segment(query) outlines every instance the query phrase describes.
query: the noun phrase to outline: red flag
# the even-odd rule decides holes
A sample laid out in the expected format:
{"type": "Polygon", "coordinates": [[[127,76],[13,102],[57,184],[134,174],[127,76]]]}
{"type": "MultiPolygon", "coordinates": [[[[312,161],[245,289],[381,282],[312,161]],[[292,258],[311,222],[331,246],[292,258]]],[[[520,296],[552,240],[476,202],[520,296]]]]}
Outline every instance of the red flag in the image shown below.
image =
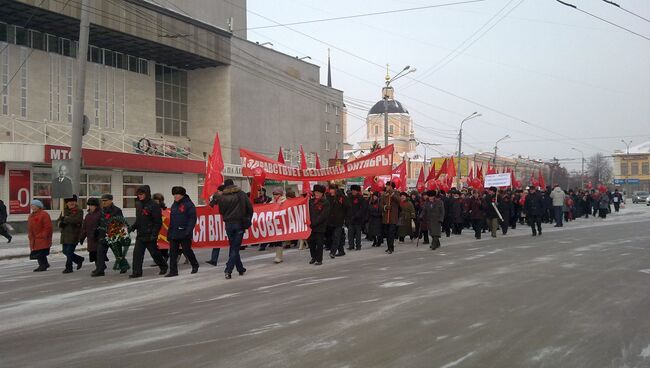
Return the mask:
{"type": "Polygon", "coordinates": [[[541,169],[539,171],[538,178],[539,186],[543,189],[544,189],[546,188],[546,184],[541,169]]]}
{"type": "Polygon", "coordinates": [[[400,185],[397,189],[401,191],[406,191],[407,189],[406,167],[406,161],[402,161],[397,167],[393,169],[392,176],[398,176],[400,180],[400,185]]]}
{"type": "Polygon", "coordinates": [[[447,169],[448,180],[450,178],[451,178],[455,177],[457,173],[453,157],[452,156],[448,162],[447,169]]]}
{"type": "Polygon", "coordinates": [[[204,185],[202,193],[202,196],[206,203],[209,202],[210,196],[217,190],[218,186],[222,184],[224,180],[222,172],[224,168],[224,164],[222,156],[219,137],[217,132],[214,140],[212,154],[210,155],[208,163],[206,167],[206,171],[204,185]]]}
{"type": "Polygon", "coordinates": [[[321,169],[321,165],[318,154],[316,154],[315,159],[315,168],[317,169],[321,169]]]}
{"type": "Polygon", "coordinates": [[[436,174],[435,161],[432,167],[425,180],[425,184],[426,183],[430,181],[435,180],[436,174]]]}
{"type": "Polygon", "coordinates": [[[422,166],[417,180],[416,187],[417,191],[420,193],[422,193],[424,191],[425,187],[424,168],[422,166]]]}
{"type": "Polygon", "coordinates": [[[476,177],[481,180],[485,179],[484,178],[483,171],[483,165],[481,164],[479,168],[477,165],[477,173],[476,177]]]}
{"type": "Polygon", "coordinates": [[[435,177],[436,181],[440,176],[440,175],[444,173],[446,174],[447,172],[447,159],[445,158],[441,166],[441,167],[435,177]]]}
{"type": "Polygon", "coordinates": [[[277,161],[282,164],[285,164],[285,160],[284,160],[282,148],[280,147],[279,153],[278,156],[277,161]]]}
{"type": "MultiPolygon", "coordinates": [[[[305,154],[302,145],[300,145],[300,158],[301,160],[300,165],[302,170],[308,169],[307,168],[307,164],[305,154]]],[[[310,182],[308,181],[303,181],[303,185],[302,192],[305,193],[309,193],[311,192],[310,187],[310,182]]]]}
{"type": "Polygon", "coordinates": [[[491,167],[491,166],[488,162],[488,169],[487,173],[488,175],[492,174],[496,174],[496,170],[495,167],[491,167]]]}
{"type": "Polygon", "coordinates": [[[474,179],[473,168],[474,167],[471,167],[467,178],[469,180],[467,181],[474,179]]]}

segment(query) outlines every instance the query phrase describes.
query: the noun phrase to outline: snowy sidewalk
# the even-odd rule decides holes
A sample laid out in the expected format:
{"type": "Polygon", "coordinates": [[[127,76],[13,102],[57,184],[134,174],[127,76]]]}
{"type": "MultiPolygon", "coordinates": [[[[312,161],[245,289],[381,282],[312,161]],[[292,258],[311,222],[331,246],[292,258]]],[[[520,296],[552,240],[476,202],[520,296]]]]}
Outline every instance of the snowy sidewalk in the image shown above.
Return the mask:
{"type": "MultiPolygon", "coordinates": [[[[11,243],[7,243],[5,239],[0,237],[0,260],[3,260],[15,258],[29,257],[30,253],[29,244],[27,234],[14,234],[11,243]]],[[[59,243],[60,235],[59,231],[53,234],[53,244],[51,248],[51,254],[62,253],[62,247],[59,243]]],[[[84,245],[80,245],[75,249],[80,250],[87,250],[85,243],[84,245]]]]}

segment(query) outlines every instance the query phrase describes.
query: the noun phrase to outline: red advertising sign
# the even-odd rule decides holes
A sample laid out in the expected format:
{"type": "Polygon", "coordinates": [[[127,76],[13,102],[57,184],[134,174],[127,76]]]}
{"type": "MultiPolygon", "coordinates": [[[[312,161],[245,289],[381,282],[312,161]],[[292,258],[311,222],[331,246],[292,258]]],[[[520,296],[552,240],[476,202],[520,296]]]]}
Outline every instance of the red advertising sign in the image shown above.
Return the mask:
{"type": "MultiPolygon", "coordinates": [[[[283,204],[266,204],[254,205],[254,213],[251,227],[244,233],[243,245],[303,239],[307,239],[311,235],[308,198],[287,199],[283,204]]],[[[224,223],[217,207],[202,206],[197,208],[197,223],[194,230],[192,247],[205,248],[221,248],[229,246],[224,223]]],[[[165,249],[169,247],[167,236],[169,225],[169,217],[170,209],[163,211],[163,223],[158,240],[158,247],[165,249]]]]}
{"type": "Polygon", "coordinates": [[[9,214],[30,214],[30,186],[30,170],[9,170],[9,214]]]}
{"type": "Polygon", "coordinates": [[[332,166],[320,169],[300,169],[286,165],[257,153],[244,149],[240,149],[240,155],[242,162],[242,175],[250,177],[254,176],[253,170],[258,167],[262,167],[266,173],[265,177],[267,180],[288,181],[328,181],[356,177],[371,176],[390,175],[392,171],[393,155],[394,146],[390,145],[353,161],[341,163],[340,165],[332,166]]]}

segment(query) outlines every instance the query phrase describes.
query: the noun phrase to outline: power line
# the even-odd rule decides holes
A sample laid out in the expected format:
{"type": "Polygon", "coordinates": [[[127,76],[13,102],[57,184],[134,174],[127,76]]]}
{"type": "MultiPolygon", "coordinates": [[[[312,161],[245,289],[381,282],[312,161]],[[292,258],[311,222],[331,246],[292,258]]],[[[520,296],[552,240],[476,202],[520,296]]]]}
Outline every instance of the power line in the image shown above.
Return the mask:
{"type": "Polygon", "coordinates": [[[618,4],[612,1],[608,0],[603,0],[604,2],[619,8],[620,9],[634,16],[646,21],[646,22],[650,22],[650,19],[644,17],[628,10],[622,7],[618,4]]]}
{"type": "Polygon", "coordinates": [[[365,17],[381,15],[390,14],[435,8],[458,5],[481,2],[486,0],[470,0],[468,1],[463,1],[451,3],[423,6],[410,8],[400,9],[369,13],[357,14],[353,15],[336,17],[302,21],[294,22],[290,23],[278,24],[254,27],[240,29],[234,30],[236,31],[251,30],[273,28],[284,26],[298,25],[331,21],[365,17]]]}
{"type": "Polygon", "coordinates": [[[556,1],[565,6],[570,7],[583,13],[600,20],[618,28],[650,41],[650,38],[629,29],[612,22],[605,19],[596,15],[586,11],[579,8],[575,5],[560,0],[556,0],[556,1]]]}

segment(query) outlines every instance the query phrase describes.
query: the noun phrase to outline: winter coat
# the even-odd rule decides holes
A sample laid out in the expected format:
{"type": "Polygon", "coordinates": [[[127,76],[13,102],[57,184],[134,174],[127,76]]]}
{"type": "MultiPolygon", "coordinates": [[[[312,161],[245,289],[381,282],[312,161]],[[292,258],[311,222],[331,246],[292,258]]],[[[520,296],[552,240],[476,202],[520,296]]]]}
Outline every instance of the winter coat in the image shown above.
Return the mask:
{"type": "Polygon", "coordinates": [[[366,199],[360,194],[354,196],[350,196],[348,199],[349,206],[348,215],[348,224],[355,225],[363,225],[367,219],[368,203],[366,199]]]}
{"type": "Polygon", "coordinates": [[[432,201],[427,201],[423,206],[422,210],[422,214],[423,222],[426,222],[429,233],[431,236],[440,237],[442,232],[441,229],[441,224],[444,220],[445,216],[444,204],[441,200],[436,198],[432,201]]]}
{"type": "Polygon", "coordinates": [[[563,206],[564,204],[565,199],[566,195],[562,189],[559,186],[554,188],[552,192],[550,193],[550,197],[552,200],[552,204],[554,207],[563,206]]]}
{"type": "Polygon", "coordinates": [[[94,252],[97,250],[98,238],[98,229],[102,215],[101,210],[97,209],[93,212],[87,214],[83,221],[80,234],[80,244],[87,240],[87,250],[90,252],[94,252]]]}
{"type": "MultiPolygon", "coordinates": [[[[107,225],[113,217],[123,217],[122,210],[118,207],[114,205],[109,206],[111,207],[102,208],[99,227],[105,229],[107,228],[107,225]]],[[[98,239],[101,241],[105,240],[106,234],[104,230],[98,230],[98,239]]]]}
{"type": "Polygon", "coordinates": [[[137,235],[136,238],[146,241],[155,241],[158,237],[159,232],[162,226],[162,210],[158,204],[149,197],[148,196],[142,201],[136,201],[136,218],[135,223],[131,226],[130,231],[137,231],[137,235]]]}
{"type": "Polygon", "coordinates": [[[60,240],[61,244],[77,244],[79,240],[83,218],[83,211],[77,207],[71,209],[66,206],[63,212],[57,220],[58,227],[61,229],[60,240]]]}
{"type": "Polygon", "coordinates": [[[28,218],[28,235],[30,250],[35,251],[49,249],[52,244],[52,240],[53,230],[51,218],[47,212],[43,210],[39,210],[39,211],[31,213],[28,218]]]}
{"type": "Polygon", "coordinates": [[[1,199],[0,201],[0,225],[6,223],[8,215],[7,213],[7,209],[3,201],[1,199]]]}
{"type": "Polygon", "coordinates": [[[368,236],[373,237],[382,235],[382,211],[379,200],[368,204],[368,225],[367,230],[368,236]]]}
{"type": "Polygon", "coordinates": [[[227,187],[223,190],[222,194],[217,196],[215,200],[223,219],[224,223],[239,223],[241,224],[250,222],[253,216],[253,209],[252,204],[248,196],[238,187],[233,185],[227,187]]]}
{"type": "Polygon", "coordinates": [[[173,203],[171,207],[169,228],[167,236],[169,240],[191,240],[193,236],[193,231],[197,222],[196,207],[189,197],[186,195],[179,201],[173,203]]]}
{"type": "Polygon", "coordinates": [[[599,209],[608,209],[609,205],[609,196],[605,194],[602,194],[600,197],[598,204],[599,204],[599,209]]]}
{"type": "Polygon", "coordinates": [[[469,216],[471,220],[481,220],[485,219],[485,211],[486,207],[485,202],[482,198],[478,198],[470,197],[468,200],[468,208],[469,216]]]}
{"type": "Polygon", "coordinates": [[[402,237],[409,236],[413,234],[413,221],[415,218],[415,210],[413,205],[410,200],[407,200],[400,202],[400,210],[398,222],[399,226],[398,229],[398,237],[402,237]]]}
{"type": "Polygon", "coordinates": [[[382,210],[382,224],[392,224],[397,225],[399,218],[399,208],[400,200],[399,193],[395,192],[384,192],[381,197],[380,202],[380,207],[382,210]]]}
{"type": "Polygon", "coordinates": [[[496,195],[489,194],[485,194],[485,204],[486,208],[485,210],[486,218],[489,219],[493,219],[498,218],[498,216],[497,212],[493,203],[496,203],[496,195]]]}
{"type": "Polygon", "coordinates": [[[539,192],[537,192],[527,194],[526,196],[524,206],[524,211],[528,217],[533,216],[542,216],[545,210],[543,200],[541,195],[539,192]]]}
{"type": "Polygon", "coordinates": [[[457,224],[462,223],[464,222],[463,215],[463,203],[461,198],[451,198],[450,203],[449,210],[450,214],[449,214],[451,222],[457,224]]]}
{"type": "Polygon", "coordinates": [[[328,201],[330,206],[329,211],[328,226],[333,227],[342,227],[345,222],[348,210],[349,205],[347,199],[344,195],[338,193],[332,197],[329,193],[325,195],[328,201]]]}
{"type": "Polygon", "coordinates": [[[497,207],[503,219],[506,223],[510,220],[514,212],[514,206],[510,196],[509,195],[505,195],[500,198],[500,199],[497,204],[497,207]]]}
{"type": "Polygon", "coordinates": [[[328,225],[328,221],[330,213],[330,201],[323,197],[319,199],[314,198],[310,199],[309,204],[310,218],[311,222],[310,226],[313,233],[325,233],[328,225]]]}

